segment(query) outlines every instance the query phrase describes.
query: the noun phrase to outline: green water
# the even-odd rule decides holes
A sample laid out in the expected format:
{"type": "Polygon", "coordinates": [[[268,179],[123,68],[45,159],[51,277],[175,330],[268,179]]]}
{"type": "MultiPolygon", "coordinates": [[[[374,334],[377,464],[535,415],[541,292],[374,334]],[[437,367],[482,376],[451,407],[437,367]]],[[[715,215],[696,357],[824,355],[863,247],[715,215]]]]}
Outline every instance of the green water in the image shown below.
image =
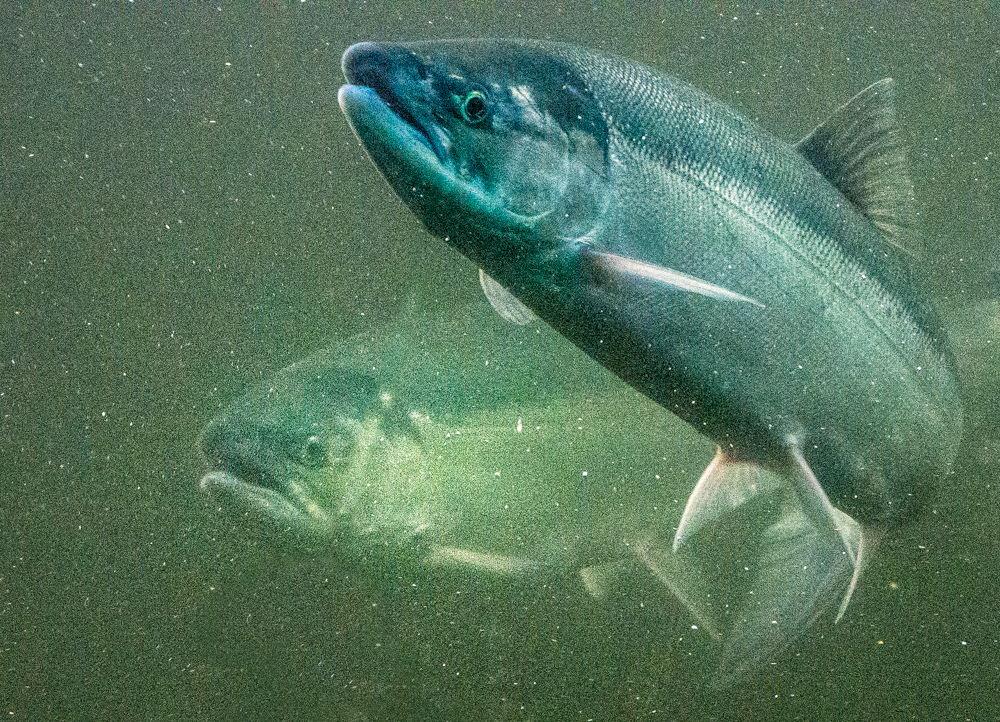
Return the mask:
{"type": "MultiPolygon", "coordinates": [[[[520,3],[294,3],[243,10],[150,2],[99,7],[0,4],[0,713],[8,719],[653,720],[992,720],[1000,717],[999,434],[1000,410],[1000,308],[970,303],[1000,294],[1000,123],[1000,11],[985,4],[919,12],[892,4],[861,10],[815,3],[796,10],[704,4],[562,4],[544,10],[520,3]],[[247,387],[328,342],[332,334],[385,325],[409,296],[440,309],[478,299],[475,268],[422,230],[369,164],[336,106],[340,53],[355,41],[490,35],[561,39],[651,63],[716,95],[786,139],[798,139],[861,88],[884,76],[895,76],[928,245],[926,279],[954,321],[969,398],[970,430],[956,469],[927,513],[886,541],[837,628],[819,623],[750,686],[719,694],[702,688],[705,646],[680,641],[691,621],[639,608],[583,606],[569,589],[474,583],[457,576],[417,595],[387,567],[363,568],[212,505],[196,487],[201,468],[192,451],[199,429],[247,387]]],[[[662,459],[669,447],[630,450],[662,459]]]]}

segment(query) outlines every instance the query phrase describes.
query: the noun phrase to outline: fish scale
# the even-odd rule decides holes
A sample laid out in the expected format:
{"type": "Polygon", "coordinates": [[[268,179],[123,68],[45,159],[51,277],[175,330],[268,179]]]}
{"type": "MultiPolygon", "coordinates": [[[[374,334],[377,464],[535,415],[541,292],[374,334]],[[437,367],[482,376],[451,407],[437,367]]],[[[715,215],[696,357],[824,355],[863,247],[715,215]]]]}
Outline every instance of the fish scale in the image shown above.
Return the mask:
{"type": "MultiPolygon", "coordinates": [[[[582,73],[608,94],[606,118],[625,146],[641,147],[643,163],[651,161],[699,182],[740,209],[757,209],[761,223],[778,228],[777,237],[789,236],[788,223],[805,235],[800,242],[813,253],[824,253],[825,268],[833,261],[838,276],[850,277],[866,269],[896,294],[906,298],[911,316],[913,307],[930,316],[929,303],[911,281],[909,269],[899,261],[899,254],[874,254],[866,261],[884,264],[884,268],[857,269],[858,259],[844,258],[841,247],[831,239],[830,229],[846,219],[831,216],[831,207],[840,208],[840,199],[830,197],[829,189],[817,193],[813,168],[804,168],[799,155],[789,155],[790,147],[762,133],[755,124],[687,85],[631,64],[593,61],[591,54],[566,46],[552,46],[558,52],[563,51],[567,60],[578,64],[582,73]],[[785,197],[800,207],[778,208],[775,199],[785,197]],[[667,119],[685,117],[681,130],[667,119]],[[664,137],[663,128],[673,128],[675,132],[664,137]],[[766,185],[770,179],[782,188],[766,185]],[[638,96],[638,101],[630,104],[629,99],[638,96]],[[634,121],[622,120],[633,114],[634,121]]],[[[839,238],[861,235],[867,240],[854,244],[878,249],[885,244],[868,229],[851,229],[839,238]]],[[[933,339],[941,335],[940,328],[929,319],[921,328],[933,339]]],[[[888,292],[876,299],[881,303],[898,304],[888,292]]],[[[874,191],[886,186],[877,184],[874,191]]]]}

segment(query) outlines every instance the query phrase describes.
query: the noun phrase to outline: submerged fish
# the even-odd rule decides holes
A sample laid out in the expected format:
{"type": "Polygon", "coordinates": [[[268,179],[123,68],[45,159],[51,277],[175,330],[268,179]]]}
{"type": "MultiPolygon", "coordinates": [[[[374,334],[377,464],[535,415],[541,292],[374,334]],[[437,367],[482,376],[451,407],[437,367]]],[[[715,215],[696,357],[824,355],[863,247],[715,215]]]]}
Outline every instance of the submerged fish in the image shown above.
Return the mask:
{"type": "Polygon", "coordinates": [[[340,105],[375,165],[426,226],[479,265],[482,287],[501,315],[520,324],[537,315],[611,371],[715,441],[719,451],[690,495],[682,522],[648,547],[645,561],[724,642],[720,681],[731,681],[760,665],[839,600],[838,620],[844,612],[872,544],[884,530],[905,521],[950,469],[961,437],[962,410],[947,342],[927,300],[910,276],[920,251],[914,240],[906,164],[893,107],[893,82],[888,78],[864,90],[796,145],[785,143],[698,89],[646,67],[569,45],[525,41],[473,40],[407,44],[361,43],[344,54],[340,105]],[[715,563],[728,555],[724,533],[739,535],[738,548],[755,550],[754,563],[720,576],[715,563]],[[728,604],[715,604],[720,589],[729,595],[728,604]]]}
{"type": "Polygon", "coordinates": [[[504,577],[541,578],[574,575],[592,597],[602,597],[620,581],[656,583],[641,564],[641,548],[664,513],[680,518],[676,481],[682,467],[695,474],[710,449],[680,423],[582,355],[550,329],[508,328],[485,303],[448,322],[412,313],[390,330],[343,341],[286,368],[260,388],[247,394],[205,429],[198,444],[208,466],[200,485],[311,539],[325,539],[344,561],[382,557],[411,562],[411,568],[450,568],[504,577]],[[663,435],[672,437],[684,452],[666,462],[654,451],[663,435]],[[632,430],[630,421],[637,409],[647,419],[643,431],[632,430]],[[549,362],[549,371],[532,375],[524,369],[549,362]],[[613,438],[615,453],[608,459],[607,442],[613,438]]]}

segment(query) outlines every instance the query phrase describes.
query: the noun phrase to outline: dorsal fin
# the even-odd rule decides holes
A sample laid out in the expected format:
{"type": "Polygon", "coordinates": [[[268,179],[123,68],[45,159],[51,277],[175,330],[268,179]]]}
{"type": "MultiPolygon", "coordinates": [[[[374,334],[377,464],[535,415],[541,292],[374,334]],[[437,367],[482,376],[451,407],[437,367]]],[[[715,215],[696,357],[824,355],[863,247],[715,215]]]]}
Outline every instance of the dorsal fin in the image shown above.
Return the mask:
{"type": "Polygon", "coordinates": [[[923,250],[914,224],[912,186],[894,104],[894,80],[887,78],[875,83],[859,93],[798,143],[794,147],[855,206],[878,227],[889,244],[912,256],[922,256],[923,250]]]}

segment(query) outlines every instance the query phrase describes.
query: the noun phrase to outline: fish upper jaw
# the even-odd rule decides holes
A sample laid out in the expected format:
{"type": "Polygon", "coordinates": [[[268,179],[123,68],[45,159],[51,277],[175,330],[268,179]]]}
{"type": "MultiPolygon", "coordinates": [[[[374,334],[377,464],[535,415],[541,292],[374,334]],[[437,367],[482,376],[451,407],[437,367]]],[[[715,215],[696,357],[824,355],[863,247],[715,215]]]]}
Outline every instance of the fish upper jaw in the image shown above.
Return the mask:
{"type": "MultiPolygon", "coordinates": [[[[417,131],[442,165],[449,165],[448,139],[434,120],[431,105],[433,98],[431,83],[426,67],[417,55],[403,47],[384,43],[362,42],[349,47],[342,58],[342,69],[344,76],[350,85],[367,88],[374,92],[383,103],[404,122],[417,131]]],[[[340,105],[344,108],[343,94],[348,86],[343,87],[339,96],[340,105]]]]}

